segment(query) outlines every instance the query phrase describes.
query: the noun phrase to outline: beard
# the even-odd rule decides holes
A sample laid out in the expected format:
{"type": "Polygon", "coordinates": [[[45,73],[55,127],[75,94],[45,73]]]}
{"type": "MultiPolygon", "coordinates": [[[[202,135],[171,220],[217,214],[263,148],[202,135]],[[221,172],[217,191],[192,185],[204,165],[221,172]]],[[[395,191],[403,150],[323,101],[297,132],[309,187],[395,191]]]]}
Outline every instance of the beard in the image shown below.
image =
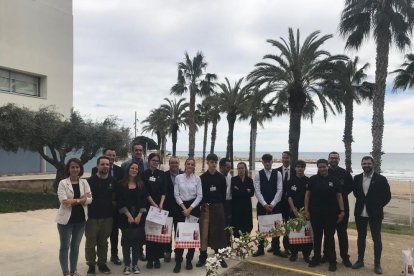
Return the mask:
{"type": "Polygon", "coordinates": [[[373,168],[371,167],[363,167],[363,168],[364,173],[367,173],[368,174],[372,172],[373,170],[373,168]]]}
{"type": "Polygon", "coordinates": [[[99,173],[99,174],[104,175],[108,174],[109,172],[109,170],[107,169],[102,169],[104,170],[100,170],[99,173]]]}

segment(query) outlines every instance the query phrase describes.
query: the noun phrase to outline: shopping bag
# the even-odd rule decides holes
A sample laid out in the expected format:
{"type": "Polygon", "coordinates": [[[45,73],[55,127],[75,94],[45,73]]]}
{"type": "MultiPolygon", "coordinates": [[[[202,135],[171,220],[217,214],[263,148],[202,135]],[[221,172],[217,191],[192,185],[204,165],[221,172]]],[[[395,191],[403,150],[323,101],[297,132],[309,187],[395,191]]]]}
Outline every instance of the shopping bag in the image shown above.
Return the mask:
{"type": "Polygon", "coordinates": [[[274,236],[271,232],[271,230],[275,228],[278,225],[283,223],[282,215],[280,214],[271,214],[269,215],[264,215],[258,216],[258,218],[259,232],[268,237],[272,237],[274,236]]]}
{"type": "Polygon", "coordinates": [[[146,240],[161,243],[170,243],[172,239],[172,230],[173,218],[171,217],[167,217],[166,222],[164,225],[162,225],[146,220],[145,224],[145,228],[146,240]]]}
{"type": "Polygon", "coordinates": [[[197,223],[191,223],[179,222],[177,225],[176,235],[175,242],[175,248],[199,248],[200,246],[200,237],[199,224],[197,223]]]}
{"type": "Polygon", "coordinates": [[[298,231],[293,231],[293,230],[289,232],[289,244],[304,244],[313,243],[313,233],[310,221],[307,221],[305,225],[298,231]]]}
{"type": "Polygon", "coordinates": [[[413,262],[412,250],[408,249],[409,250],[402,250],[403,256],[403,262],[404,268],[403,266],[404,275],[407,276],[414,275],[413,262]]]}
{"type": "Polygon", "coordinates": [[[167,216],[168,218],[169,211],[163,210],[161,210],[152,206],[151,205],[147,215],[146,220],[149,221],[156,223],[160,225],[164,225],[166,222],[167,216]]]}

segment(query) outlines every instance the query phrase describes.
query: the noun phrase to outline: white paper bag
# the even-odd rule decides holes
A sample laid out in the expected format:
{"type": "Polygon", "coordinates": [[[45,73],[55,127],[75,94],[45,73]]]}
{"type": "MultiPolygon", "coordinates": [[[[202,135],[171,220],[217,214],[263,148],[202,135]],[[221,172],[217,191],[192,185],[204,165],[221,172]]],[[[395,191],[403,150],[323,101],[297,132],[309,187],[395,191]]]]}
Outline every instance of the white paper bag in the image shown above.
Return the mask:
{"type": "Polygon", "coordinates": [[[402,250],[403,257],[404,269],[405,276],[410,276],[414,275],[413,263],[412,250],[408,250],[410,249],[406,250],[402,250]]]}
{"type": "Polygon", "coordinates": [[[177,225],[176,235],[175,242],[175,248],[199,248],[200,246],[200,237],[199,224],[197,223],[189,223],[179,222],[177,225]]]}
{"type": "Polygon", "coordinates": [[[312,227],[310,221],[306,221],[308,222],[302,227],[300,231],[290,231],[289,234],[289,244],[304,244],[313,243],[313,234],[312,227]]]}
{"type": "Polygon", "coordinates": [[[171,217],[167,217],[166,222],[164,225],[162,225],[146,220],[145,225],[145,232],[146,240],[148,241],[152,241],[160,243],[170,243],[172,239],[172,232],[173,218],[171,217]]]}
{"type": "Polygon", "coordinates": [[[163,210],[161,210],[152,206],[150,206],[150,208],[146,218],[147,221],[149,221],[162,225],[164,225],[166,222],[167,216],[168,218],[169,211],[163,210]]]}
{"type": "Polygon", "coordinates": [[[198,223],[199,219],[200,218],[191,215],[187,217],[186,216],[185,221],[187,223],[198,223]]]}
{"type": "Polygon", "coordinates": [[[259,232],[265,235],[265,236],[272,237],[273,235],[270,231],[275,228],[276,225],[281,224],[283,223],[283,219],[281,214],[269,214],[271,215],[266,215],[258,216],[259,232]]]}

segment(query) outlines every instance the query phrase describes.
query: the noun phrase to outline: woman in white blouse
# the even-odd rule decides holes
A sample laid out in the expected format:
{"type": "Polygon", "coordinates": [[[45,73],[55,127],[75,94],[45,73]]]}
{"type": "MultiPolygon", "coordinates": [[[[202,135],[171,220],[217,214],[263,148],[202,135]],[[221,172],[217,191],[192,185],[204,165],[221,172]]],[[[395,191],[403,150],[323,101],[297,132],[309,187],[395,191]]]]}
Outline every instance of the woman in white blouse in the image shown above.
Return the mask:
{"type": "Polygon", "coordinates": [[[85,230],[85,224],[88,218],[88,209],[87,205],[92,202],[92,197],[89,184],[86,180],[80,178],[83,174],[84,171],[82,162],[76,158],[72,158],[67,163],[65,169],[66,175],[69,175],[69,177],[60,181],[57,193],[60,203],[60,207],[56,219],[60,240],[60,244],[59,259],[63,275],[66,276],[77,276],[77,263],[80,243],[85,230]],[[69,257],[70,268],[68,268],[68,259],[69,257]]]}
{"type": "MultiPolygon", "coordinates": [[[[177,203],[181,208],[183,212],[178,212],[174,219],[175,230],[178,222],[184,222],[186,218],[191,215],[196,217],[200,217],[200,210],[199,205],[202,199],[202,187],[200,177],[194,174],[195,168],[195,160],[192,158],[188,158],[185,163],[185,172],[176,176],[174,188],[174,195],[177,203]]],[[[176,264],[173,271],[175,273],[179,273],[181,269],[181,264],[183,260],[183,249],[175,248],[175,256],[176,264]]],[[[188,249],[186,257],[186,269],[189,270],[193,269],[192,260],[194,255],[195,249],[193,248],[188,249]]]]}

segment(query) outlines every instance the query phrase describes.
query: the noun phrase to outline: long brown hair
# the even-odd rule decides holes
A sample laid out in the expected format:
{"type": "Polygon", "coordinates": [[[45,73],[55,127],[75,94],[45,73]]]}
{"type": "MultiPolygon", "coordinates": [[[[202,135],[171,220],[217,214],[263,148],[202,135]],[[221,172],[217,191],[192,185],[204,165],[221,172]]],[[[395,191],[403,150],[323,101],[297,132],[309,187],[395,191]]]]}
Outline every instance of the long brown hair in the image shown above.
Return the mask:
{"type": "Polygon", "coordinates": [[[142,176],[142,171],[141,173],[139,165],[137,162],[133,161],[132,161],[127,168],[126,172],[123,179],[121,181],[121,186],[125,188],[128,188],[129,177],[129,173],[131,166],[135,164],[138,168],[138,172],[134,179],[134,181],[139,189],[143,189],[144,188],[144,184],[142,176]]]}
{"type": "Polygon", "coordinates": [[[249,174],[247,166],[245,162],[240,162],[236,165],[238,166],[239,165],[243,165],[245,169],[245,178],[247,178],[249,174]]]}

